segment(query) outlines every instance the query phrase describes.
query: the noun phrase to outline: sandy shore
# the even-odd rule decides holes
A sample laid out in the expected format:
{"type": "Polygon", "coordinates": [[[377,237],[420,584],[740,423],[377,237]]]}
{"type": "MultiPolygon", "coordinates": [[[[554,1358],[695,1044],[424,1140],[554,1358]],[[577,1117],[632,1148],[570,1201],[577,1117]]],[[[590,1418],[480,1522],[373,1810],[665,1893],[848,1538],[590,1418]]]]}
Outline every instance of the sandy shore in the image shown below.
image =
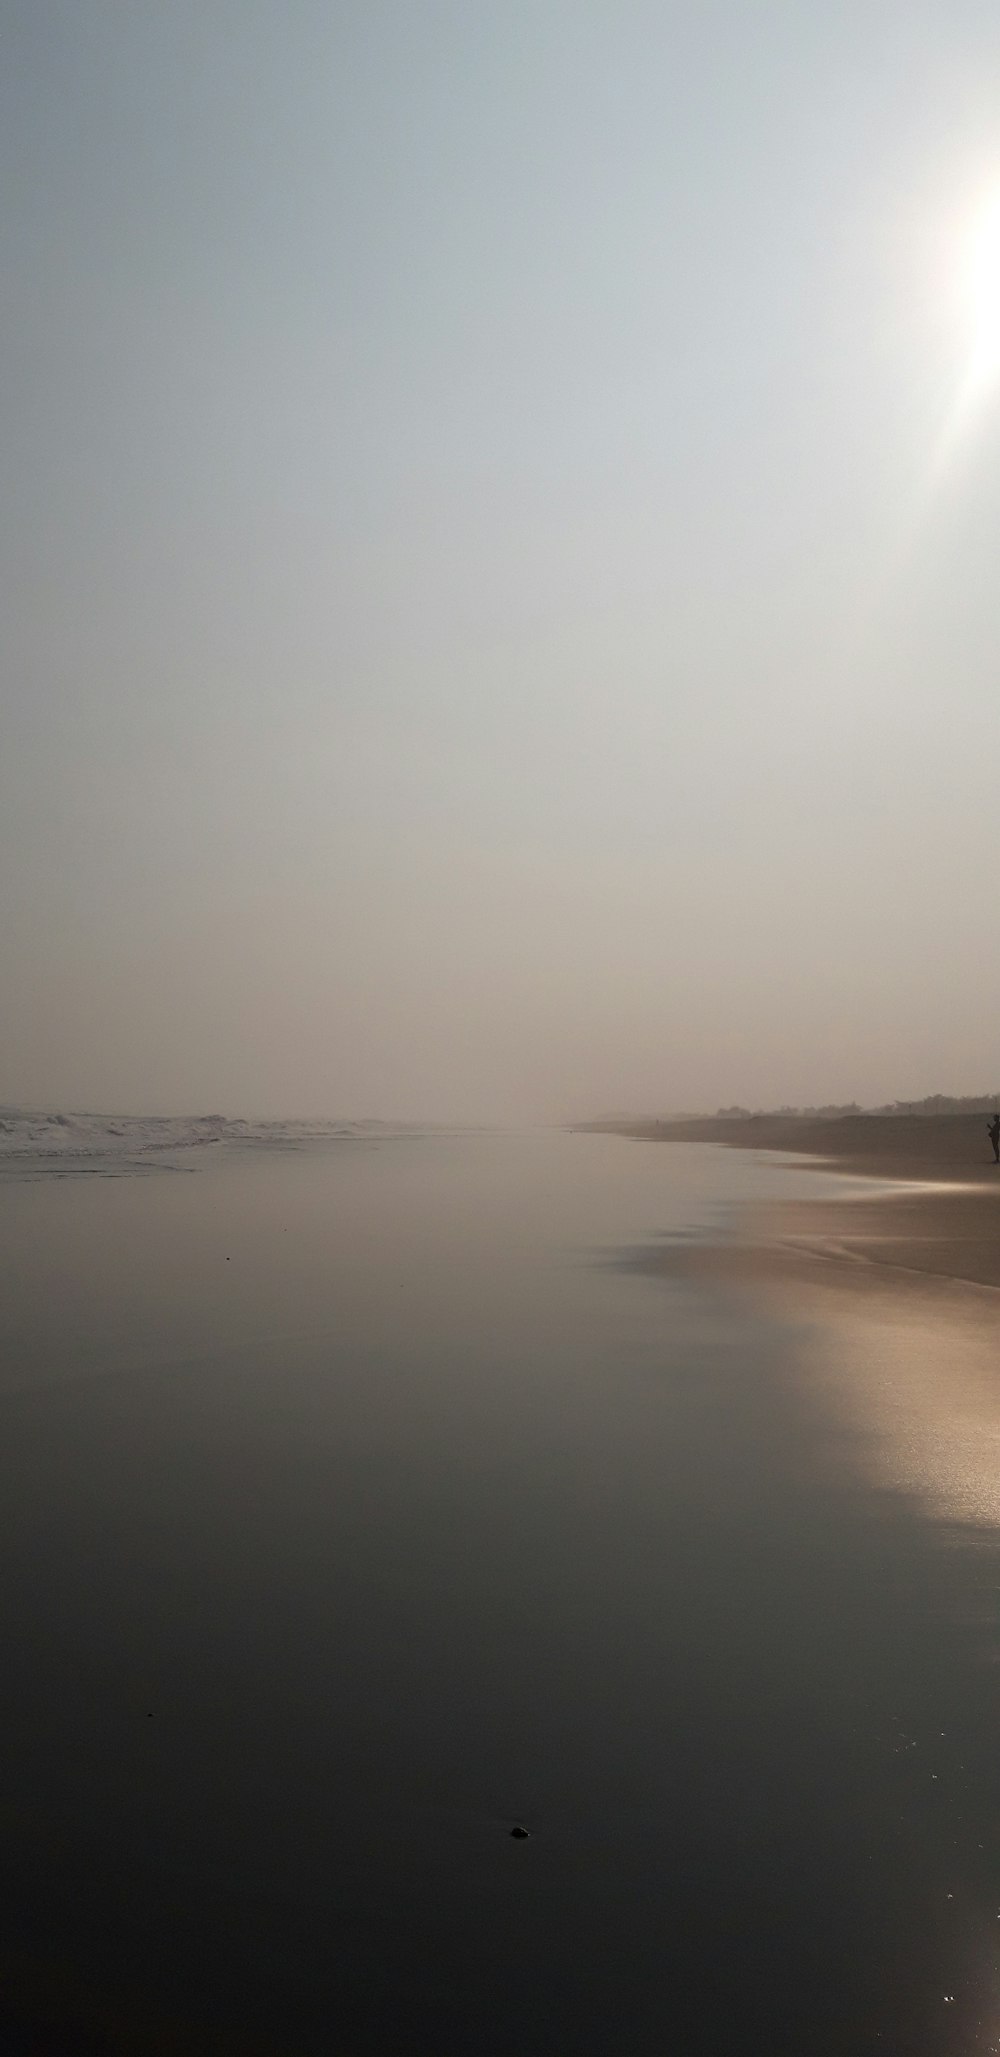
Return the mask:
{"type": "Polygon", "coordinates": [[[982,1118],[855,1118],[838,1121],[759,1120],[616,1124],[626,1134],[653,1141],[706,1142],[804,1155],[825,1171],[844,1172],[844,1197],[830,1196],[829,1180],[817,1181],[817,1198],[758,1205],[744,1213],[737,1233],[719,1239],[653,1242],[641,1262],[651,1273],[708,1284],[762,1307],[794,1331],[800,1375],[847,1430],[861,1468],[880,1486],[912,1493],[940,1519],[992,1535],[1000,1528],[1000,1420],[997,1405],[996,1360],[1000,1281],[1000,1180],[982,1118]]]}
{"type": "Polygon", "coordinates": [[[746,1274],[788,1276],[836,1270],[857,1285],[877,1283],[876,1273],[921,1274],[1000,1289],[1000,1170],[995,1166],[983,1116],[917,1118],[868,1116],[815,1120],[764,1116],[740,1120],[716,1119],[678,1122],[642,1121],[599,1125],[650,1142],[710,1142],[731,1147],[803,1154],[829,1170],[839,1170],[872,1180],[869,1193],[768,1208],[748,1223],[745,1243],[725,1253],[726,1267],[746,1274]]]}

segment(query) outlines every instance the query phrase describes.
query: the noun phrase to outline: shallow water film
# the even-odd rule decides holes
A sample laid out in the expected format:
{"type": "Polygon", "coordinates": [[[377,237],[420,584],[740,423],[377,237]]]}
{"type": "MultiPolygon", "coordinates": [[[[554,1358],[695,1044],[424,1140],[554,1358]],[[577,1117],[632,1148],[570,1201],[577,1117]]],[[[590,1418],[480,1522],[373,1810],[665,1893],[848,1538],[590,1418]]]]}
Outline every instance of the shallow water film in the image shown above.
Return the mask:
{"type": "MultiPolygon", "coordinates": [[[[146,1175],[15,1175],[1,1183],[0,1790],[4,1846],[0,2004],[4,2050],[518,2053],[602,2057],[607,2053],[960,2053],[1000,2049],[1000,1554],[990,1521],[948,1507],[885,1457],[907,1447],[907,1389],[876,1337],[867,1394],[864,1313],[854,1314],[841,1383],[835,1325],[658,1264],[663,1251],[732,1239],[755,1201],[824,1188],[824,1175],[735,1152],[558,1134],[257,1139],[168,1154],[146,1175]]],[[[991,1370],[992,1306],[978,1296],[970,1344],[957,1295],[921,1377],[935,1388],[939,1438],[948,1438],[949,1336],[991,1370]]]]}

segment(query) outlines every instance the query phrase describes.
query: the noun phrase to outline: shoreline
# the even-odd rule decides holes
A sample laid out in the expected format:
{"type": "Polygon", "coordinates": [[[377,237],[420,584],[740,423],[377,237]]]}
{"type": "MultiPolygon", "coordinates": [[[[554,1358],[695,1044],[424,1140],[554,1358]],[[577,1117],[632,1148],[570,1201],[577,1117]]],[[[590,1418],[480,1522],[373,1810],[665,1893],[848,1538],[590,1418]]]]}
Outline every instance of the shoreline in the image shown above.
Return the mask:
{"type": "Polygon", "coordinates": [[[674,1121],[599,1122],[584,1125],[587,1129],[655,1142],[697,1142],[803,1156],[820,1169],[872,1180],[870,1194],[790,1202],[756,1210],[740,1243],[704,1251],[717,1275],[773,1281],[822,1277],[864,1289],[892,1279],[896,1290],[906,1281],[925,1290],[934,1281],[1000,1290],[1000,1169],[993,1162],[984,1116],[859,1116],[830,1119],[765,1116],[674,1121]],[[878,1180],[891,1181],[894,1191],[879,1191],[878,1180]]]}
{"type": "Polygon", "coordinates": [[[650,1141],[708,1142],[727,1147],[776,1151],[805,1156],[864,1175],[921,1181],[960,1177],[965,1184],[979,1180],[990,1186],[994,1173],[1000,1188],[1000,1168],[995,1164],[986,1131],[986,1115],[924,1116],[862,1114],[831,1118],[771,1115],[594,1121],[574,1125],[584,1132],[616,1133],[650,1141]]]}

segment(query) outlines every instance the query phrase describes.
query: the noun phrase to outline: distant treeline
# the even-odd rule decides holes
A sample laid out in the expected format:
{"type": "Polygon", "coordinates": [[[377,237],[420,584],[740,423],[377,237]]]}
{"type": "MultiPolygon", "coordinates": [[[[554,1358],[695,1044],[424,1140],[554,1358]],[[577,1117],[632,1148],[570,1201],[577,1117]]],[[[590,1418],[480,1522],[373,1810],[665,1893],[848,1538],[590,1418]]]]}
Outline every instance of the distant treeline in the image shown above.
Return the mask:
{"type": "Polygon", "coordinates": [[[1000,1107],[1000,1092],[986,1095],[952,1096],[937,1094],[913,1101],[899,1100],[872,1108],[864,1108],[858,1102],[803,1106],[784,1105],[776,1109],[750,1109],[738,1104],[717,1109],[717,1118],[736,1119],[769,1118],[832,1119],[858,1115],[902,1116],[926,1118],[991,1113],[1000,1107]]]}

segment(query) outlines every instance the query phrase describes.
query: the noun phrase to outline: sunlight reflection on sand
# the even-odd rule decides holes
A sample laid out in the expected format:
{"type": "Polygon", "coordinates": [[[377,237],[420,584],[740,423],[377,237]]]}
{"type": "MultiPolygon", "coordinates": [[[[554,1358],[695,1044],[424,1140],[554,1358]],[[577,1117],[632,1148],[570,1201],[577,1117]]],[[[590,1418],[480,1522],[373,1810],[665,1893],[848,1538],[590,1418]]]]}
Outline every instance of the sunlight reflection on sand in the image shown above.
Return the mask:
{"type": "Polygon", "coordinates": [[[666,1262],[751,1295],[797,1329],[802,1368],[821,1387],[824,1403],[856,1438],[856,1457],[874,1484],[919,1495],[934,1519],[1000,1527],[1000,1196],[992,1182],[832,1177],[823,1173],[814,1198],[750,1205],[734,1215],[735,1238],[725,1247],[692,1249],[666,1262]]]}
{"type": "Polygon", "coordinates": [[[881,1483],[919,1493],[940,1518],[1000,1526],[1000,1413],[998,1409],[997,1304],[994,1289],[961,1283],[926,1284],[921,1279],[911,1300],[898,1290],[849,1295],[812,1286],[817,1323],[810,1325],[806,1349],[834,1404],[861,1430],[873,1474],[881,1483]]]}

